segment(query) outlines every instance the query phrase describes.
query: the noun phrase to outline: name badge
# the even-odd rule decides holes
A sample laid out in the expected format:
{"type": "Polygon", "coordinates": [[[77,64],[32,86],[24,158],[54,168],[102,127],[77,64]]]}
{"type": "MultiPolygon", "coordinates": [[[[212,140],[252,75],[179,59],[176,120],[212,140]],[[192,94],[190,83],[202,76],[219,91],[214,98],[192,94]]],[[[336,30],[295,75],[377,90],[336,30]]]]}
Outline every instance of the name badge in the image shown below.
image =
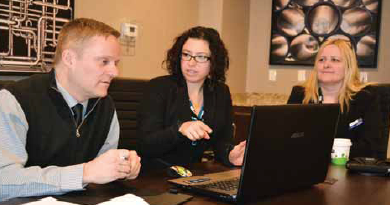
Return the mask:
{"type": "Polygon", "coordinates": [[[361,118],[358,119],[350,123],[349,124],[349,128],[350,130],[353,129],[358,126],[362,124],[363,124],[363,119],[361,118]]]}

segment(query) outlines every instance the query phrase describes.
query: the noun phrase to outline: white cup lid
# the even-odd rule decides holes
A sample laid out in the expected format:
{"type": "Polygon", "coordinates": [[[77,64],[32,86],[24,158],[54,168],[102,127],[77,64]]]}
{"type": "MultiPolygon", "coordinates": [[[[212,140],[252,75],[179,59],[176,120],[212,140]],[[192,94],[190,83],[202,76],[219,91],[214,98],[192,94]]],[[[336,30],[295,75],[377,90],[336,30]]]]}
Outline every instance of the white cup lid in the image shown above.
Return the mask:
{"type": "Polygon", "coordinates": [[[335,138],[334,141],[334,145],[337,146],[351,146],[352,144],[350,139],[342,138],[335,138]]]}

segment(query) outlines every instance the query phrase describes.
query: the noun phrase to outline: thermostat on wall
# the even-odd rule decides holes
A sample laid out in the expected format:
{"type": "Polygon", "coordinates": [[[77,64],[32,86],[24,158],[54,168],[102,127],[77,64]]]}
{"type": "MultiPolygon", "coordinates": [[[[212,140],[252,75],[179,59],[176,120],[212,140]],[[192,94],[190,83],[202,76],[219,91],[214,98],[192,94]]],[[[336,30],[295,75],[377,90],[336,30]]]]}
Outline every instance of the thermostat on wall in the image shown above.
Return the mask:
{"type": "Polygon", "coordinates": [[[134,38],[138,36],[138,29],[137,25],[130,23],[121,23],[121,37],[134,37],[134,38]]]}

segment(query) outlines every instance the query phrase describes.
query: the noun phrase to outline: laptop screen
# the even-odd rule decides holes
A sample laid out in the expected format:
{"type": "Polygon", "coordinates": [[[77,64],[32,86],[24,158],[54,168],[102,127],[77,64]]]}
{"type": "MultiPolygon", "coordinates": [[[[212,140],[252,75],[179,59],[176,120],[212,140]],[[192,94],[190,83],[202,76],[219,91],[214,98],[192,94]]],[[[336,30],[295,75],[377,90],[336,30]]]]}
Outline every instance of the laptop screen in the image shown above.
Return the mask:
{"type": "Polygon", "coordinates": [[[311,104],[307,105],[298,104],[294,105],[253,106],[252,116],[245,156],[241,174],[241,179],[238,192],[238,200],[243,202],[252,201],[262,197],[280,194],[286,191],[293,190],[323,182],[326,176],[330,160],[330,156],[339,116],[339,106],[334,104],[311,104]]]}

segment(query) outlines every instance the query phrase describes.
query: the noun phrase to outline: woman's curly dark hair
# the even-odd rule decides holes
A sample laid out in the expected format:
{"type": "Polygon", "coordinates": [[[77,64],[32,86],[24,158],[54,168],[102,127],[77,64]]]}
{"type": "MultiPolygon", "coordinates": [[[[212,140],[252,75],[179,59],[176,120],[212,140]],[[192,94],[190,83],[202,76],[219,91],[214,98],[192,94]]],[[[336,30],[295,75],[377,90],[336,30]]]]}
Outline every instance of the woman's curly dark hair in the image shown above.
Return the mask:
{"type": "Polygon", "coordinates": [[[184,78],[181,69],[181,60],[182,48],[186,41],[190,38],[199,39],[204,40],[208,42],[211,53],[210,60],[210,73],[209,84],[212,88],[216,83],[220,82],[224,83],[226,80],[226,72],[229,67],[229,59],[228,52],[223,42],[220,37],[219,33],[215,29],[198,26],[199,27],[194,27],[186,31],[176,38],[174,43],[172,47],[167,51],[166,59],[162,63],[171,75],[176,76],[179,80],[183,82],[184,78]]]}

